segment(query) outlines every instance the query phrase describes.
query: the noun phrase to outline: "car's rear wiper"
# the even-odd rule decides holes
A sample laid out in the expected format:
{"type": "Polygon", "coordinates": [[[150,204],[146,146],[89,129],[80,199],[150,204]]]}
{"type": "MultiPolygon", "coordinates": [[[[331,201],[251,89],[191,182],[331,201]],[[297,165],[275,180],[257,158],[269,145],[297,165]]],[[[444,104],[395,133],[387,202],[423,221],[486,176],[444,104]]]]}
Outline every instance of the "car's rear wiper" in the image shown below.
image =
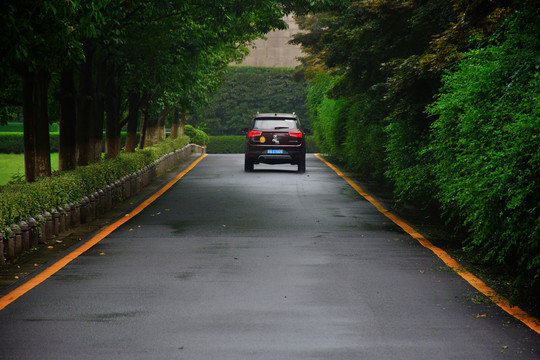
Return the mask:
{"type": "Polygon", "coordinates": [[[274,129],[276,130],[281,129],[289,129],[289,127],[275,127],[274,129]]]}

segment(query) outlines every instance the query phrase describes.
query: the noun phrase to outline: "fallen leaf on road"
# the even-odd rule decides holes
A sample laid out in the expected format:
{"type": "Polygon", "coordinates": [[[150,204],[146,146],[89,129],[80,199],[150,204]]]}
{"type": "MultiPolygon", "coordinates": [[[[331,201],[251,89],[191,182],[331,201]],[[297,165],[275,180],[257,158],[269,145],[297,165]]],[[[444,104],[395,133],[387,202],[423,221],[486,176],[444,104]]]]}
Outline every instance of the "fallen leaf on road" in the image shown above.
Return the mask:
{"type": "Polygon", "coordinates": [[[478,318],[484,318],[488,316],[485,314],[478,314],[473,317],[478,318]]]}
{"type": "Polygon", "coordinates": [[[104,256],[107,254],[104,252],[100,252],[99,256],[100,254],[100,256],[104,256]]]}
{"type": "Polygon", "coordinates": [[[52,246],[48,246],[49,249],[53,249],[55,247],[52,246]]]}

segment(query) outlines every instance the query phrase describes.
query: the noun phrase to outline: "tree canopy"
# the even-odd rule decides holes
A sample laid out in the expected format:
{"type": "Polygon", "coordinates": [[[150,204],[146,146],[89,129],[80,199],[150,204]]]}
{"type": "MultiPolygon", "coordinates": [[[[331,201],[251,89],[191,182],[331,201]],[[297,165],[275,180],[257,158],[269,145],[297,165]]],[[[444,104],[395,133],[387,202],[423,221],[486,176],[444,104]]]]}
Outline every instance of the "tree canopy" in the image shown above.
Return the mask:
{"type": "Polygon", "coordinates": [[[140,128],[140,148],[164,137],[164,118],[170,114],[190,112],[206,103],[209,91],[216,88],[227,65],[246,56],[248,43],[273,29],[283,28],[284,3],[269,0],[191,1],[160,0],[156,1],[65,0],[23,1],[8,0],[0,3],[0,70],[3,80],[0,90],[1,121],[5,122],[22,106],[25,125],[25,173],[28,181],[50,174],[50,166],[47,162],[49,143],[45,127],[52,120],[48,115],[53,109],[60,109],[60,168],[67,169],[100,160],[102,133],[106,129],[106,157],[116,157],[120,150],[120,128],[128,122],[128,151],[134,151],[136,130],[140,128]]]}

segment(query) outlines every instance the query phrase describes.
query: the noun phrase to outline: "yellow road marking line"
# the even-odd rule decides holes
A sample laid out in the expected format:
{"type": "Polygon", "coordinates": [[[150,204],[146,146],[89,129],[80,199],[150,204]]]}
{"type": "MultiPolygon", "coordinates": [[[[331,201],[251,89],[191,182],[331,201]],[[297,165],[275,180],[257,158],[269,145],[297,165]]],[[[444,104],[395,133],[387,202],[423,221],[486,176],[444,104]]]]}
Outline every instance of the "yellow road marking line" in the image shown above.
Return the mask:
{"type": "Polygon", "coordinates": [[[91,248],[122,225],[139,213],[163,194],[190,171],[204,158],[208,155],[204,154],[197,159],[189,166],[163,187],[139,205],[132,211],[126,214],[117,221],[101,230],[101,231],[78,248],[47,268],[37,275],[4,296],[0,298],[0,310],[1,310],[32,289],[37,286],[64,267],[73,260],[91,248]]]}
{"type": "Polygon", "coordinates": [[[342,172],[318,154],[314,155],[333,170],[362,196],[373,205],[384,215],[415,239],[423,246],[430,250],[446,264],[471,285],[487,297],[494,303],[506,312],[523,323],[534,331],[540,334],[540,321],[527,313],[517,306],[512,306],[506,298],[500,295],[495,291],[461,265],[446,252],[440,248],[434,245],[412,227],[382,206],[381,204],[368,194],[359,186],[342,172]]]}

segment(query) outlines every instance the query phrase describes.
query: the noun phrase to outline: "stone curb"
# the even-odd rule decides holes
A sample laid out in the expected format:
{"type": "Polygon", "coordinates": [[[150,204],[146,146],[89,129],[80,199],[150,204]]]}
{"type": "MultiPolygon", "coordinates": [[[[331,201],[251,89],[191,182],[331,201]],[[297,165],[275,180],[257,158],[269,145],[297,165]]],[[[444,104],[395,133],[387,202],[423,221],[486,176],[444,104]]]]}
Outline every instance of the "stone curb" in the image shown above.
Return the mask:
{"type": "Polygon", "coordinates": [[[125,200],[138,193],[151,182],[152,178],[164,172],[192,154],[204,154],[207,149],[195,144],[189,144],[183,148],[164,155],[153,163],[131,174],[124,176],[116,181],[106,185],[104,189],[99,189],[92,194],[85,196],[77,202],[53,209],[37,216],[28,218],[27,221],[22,221],[18,224],[12,224],[5,233],[0,233],[0,265],[6,264],[6,260],[12,260],[17,258],[25,252],[41,244],[51,244],[56,237],[76,227],[93,220],[112,208],[120,202],[125,200]]]}

